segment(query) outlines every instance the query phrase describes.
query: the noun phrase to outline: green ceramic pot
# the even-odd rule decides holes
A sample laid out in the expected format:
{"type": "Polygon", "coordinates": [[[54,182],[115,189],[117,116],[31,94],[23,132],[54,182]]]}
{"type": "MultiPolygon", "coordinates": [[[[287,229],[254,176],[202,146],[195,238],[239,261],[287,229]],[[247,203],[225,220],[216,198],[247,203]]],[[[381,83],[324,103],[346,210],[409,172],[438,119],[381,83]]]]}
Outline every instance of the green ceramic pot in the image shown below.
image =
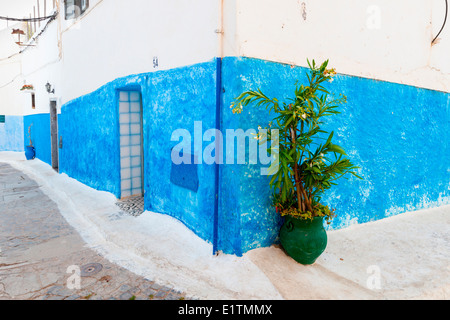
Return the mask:
{"type": "Polygon", "coordinates": [[[312,220],[299,219],[289,216],[287,216],[283,225],[280,231],[280,238],[281,244],[288,255],[301,264],[306,265],[314,264],[318,257],[325,251],[327,244],[327,235],[323,223],[323,217],[317,217],[312,220]]]}

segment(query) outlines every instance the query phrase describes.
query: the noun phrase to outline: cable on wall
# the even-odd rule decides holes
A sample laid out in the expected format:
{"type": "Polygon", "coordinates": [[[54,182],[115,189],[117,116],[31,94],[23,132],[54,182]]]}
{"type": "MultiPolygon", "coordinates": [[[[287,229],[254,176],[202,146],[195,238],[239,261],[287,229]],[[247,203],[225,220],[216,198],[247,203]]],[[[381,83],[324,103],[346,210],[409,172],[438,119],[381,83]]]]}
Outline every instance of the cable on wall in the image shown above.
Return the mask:
{"type": "Polygon", "coordinates": [[[448,13],[448,0],[445,0],[446,6],[446,10],[445,15],[444,22],[439,32],[434,39],[433,38],[432,44],[435,44],[435,42],[443,30],[446,24],[448,13]]]}
{"type": "MultiPolygon", "coordinates": [[[[29,41],[33,41],[35,42],[38,38],[38,37],[44,33],[50,23],[57,18],[58,14],[57,10],[54,14],[45,18],[49,19],[46,24],[40,31],[38,34],[34,34],[30,39],[29,41]]],[[[23,53],[23,52],[27,50],[28,46],[22,50],[11,55],[5,58],[1,58],[0,61],[1,62],[12,58],[23,53]]],[[[28,19],[24,19],[22,20],[26,20],[28,19]]],[[[10,19],[12,18],[7,18],[10,19]]]]}
{"type": "Polygon", "coordinates": [[[13,18],[0,16],[0,20],[14,21],[19,22],[36,22],[43,21],[49,19],[53,19],[56,17],[56,13],[53,15],[44,17],[30,18],[13,18]]]}

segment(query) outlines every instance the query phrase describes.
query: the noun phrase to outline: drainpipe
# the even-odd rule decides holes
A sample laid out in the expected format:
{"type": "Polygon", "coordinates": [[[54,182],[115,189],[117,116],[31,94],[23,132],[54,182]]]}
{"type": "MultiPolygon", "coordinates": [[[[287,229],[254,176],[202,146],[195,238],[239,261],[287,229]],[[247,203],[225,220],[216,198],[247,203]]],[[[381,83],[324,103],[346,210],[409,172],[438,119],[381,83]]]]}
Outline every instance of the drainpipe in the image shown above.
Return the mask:
{"type": "MultiPolygon", "coordinates": [[[[221,132],[221,114],[222,82],[222,69],[223,47],[223,0],[219,0],[218,5],[218,9],[219,13],[218,18],[218,28],[216,32],[218,36],[218,45],[217,43],[218,50],[216,60],[216,118],[215,129],[221,132]]],[[[220,173],[220,163],[219,161],[222,157],[222,142],[216,135],[215,146],[216,157],[215,170],[215,188],[214,211],[214,219],[213,242],[213,255],[218,255],[218,231],[219,209],[220,173]]]]}

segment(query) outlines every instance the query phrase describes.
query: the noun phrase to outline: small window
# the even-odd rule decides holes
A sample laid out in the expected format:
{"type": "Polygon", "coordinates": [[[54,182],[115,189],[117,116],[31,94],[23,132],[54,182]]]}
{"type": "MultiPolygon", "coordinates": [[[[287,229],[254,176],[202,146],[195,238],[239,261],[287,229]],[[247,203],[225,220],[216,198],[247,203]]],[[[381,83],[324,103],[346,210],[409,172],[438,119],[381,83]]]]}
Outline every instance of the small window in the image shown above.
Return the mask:
{"type": "Polygon", "coordinates": [[[83,14],[89,7],[89,0],[65,0],[65,20],[68,20],[77,18],[83,14]]]}
{"type": "Polygon", "coordinates": [[[31,103],[32,109],[35,109],[36,106],[35,101],[35,95],[33,92],[31,95],[31,103]]]}
{"type": "Polygon", "coordinates": [[[5,115],[0,115],[0,123],[5,123],[5,115]]]}

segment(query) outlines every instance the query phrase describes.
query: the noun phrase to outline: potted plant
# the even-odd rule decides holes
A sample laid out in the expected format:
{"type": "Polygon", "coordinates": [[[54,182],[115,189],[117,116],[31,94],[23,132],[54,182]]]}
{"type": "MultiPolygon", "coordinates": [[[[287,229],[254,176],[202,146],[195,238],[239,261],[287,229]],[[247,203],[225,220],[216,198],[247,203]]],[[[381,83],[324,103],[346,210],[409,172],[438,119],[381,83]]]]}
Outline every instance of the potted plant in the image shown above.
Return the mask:
{"type": "Polygon", "coordinates": [[[31,127],[33,126],[33,122],[28,128],[28,134],[29,142],[30,142],[28,146],[26,146],[25,155],[27,160],[31,160],[35,159],[36,154],[31,137],[31,127]]]}
{"type": "Polygon", "coordinates": [[[25,84],[25,86],[24,84],[20,90],[21,91],[26,92],[30,92],[34,91],[34,89],[33,85],[29,85],[25,84]]]}
{"type": "MultiPolygon", "coordinates": [[[[277,171],[273,173],[269,184],[273,192],[273,205],[275,209],[285,219],[280,231],[280,242],[286,253],[298,262],[305,265],[313,264],[324,251],[327,245],[327,236],[324,226],[324,220],[330,223],[335,216],[335,210],[320,202],[325,191],[336,185],[337,180],[349,174],[361,179],[354,171],[359,168],[353,165],[342,148],[332,142],[333,132],[329,133],[321,129],[324,117],[338,114],[337,108],[342,104],[347,102],[347,98],[341,94],[337,96],[333,95],[323,86],[325,82],[332,82],[337,72],[333,69],[327,69],[328,60],[319,66],[308,60],[309,71],[307,75],[308,85],[296,84],[293,97],[287,102],[280,103],[277,98],[270,99],[259,90],[244,92],[234,100],[231,106],[233,113],[241,113],[244,107],[250,104],[257,106],[263,106],[271,112],[275,112],[276,116],[270,125],[272,129],[278,129],[279,139],[279,151],[273,152],[271,148],[267,151],[279,160],[279,165],[277,171]]],[[[271,130],[267,130],[266,139],[271,135],[271,130]]]]}

